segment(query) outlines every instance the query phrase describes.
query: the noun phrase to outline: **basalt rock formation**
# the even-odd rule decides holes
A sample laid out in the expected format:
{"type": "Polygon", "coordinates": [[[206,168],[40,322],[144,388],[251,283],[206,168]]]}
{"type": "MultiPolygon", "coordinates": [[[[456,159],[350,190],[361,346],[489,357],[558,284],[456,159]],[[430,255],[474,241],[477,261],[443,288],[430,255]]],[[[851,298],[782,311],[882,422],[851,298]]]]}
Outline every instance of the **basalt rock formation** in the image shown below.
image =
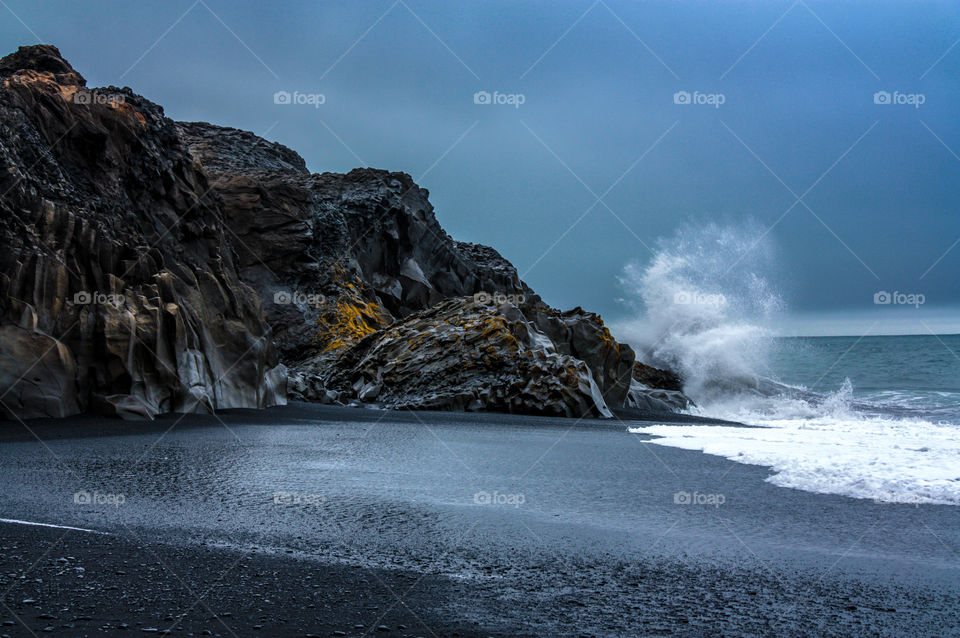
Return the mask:
{"type": "Polygon", "coordinates": [[[453,240],[438,224],[427,192],[404,173],[360,168],[345,174],[312,174],[296,152],[248,132],[201,123],[175,123],[164,117],[162,109],[125,88],[86,89],[85,82],[51,46],[26,47],[0,61],[0,233],[6,249],[0,255],[0,396],[5,412],[22,417],[94,411],[128,416],[229,407],[261,407],[283,402],[288,379],[292,396],[310,401],[375,403],[384,407],[498,411],[571,416],[609,416],[612,407],[675,409],[686,405],[675,375],[639,364],[631,348],[615,341],[598,316],[578,308],[564,313],[547,306],[519,277],[515,268],[492,248],[453,240]]]}
{"type": "Polygon", "coordinates": [[[200,123],[180,123],[178,127],[185,142],[203,166],[224,202],[237,252],[242,276],[260,292],[283,356],[296,359],[309,351],[337,350],[398,319],[427,308],[447,298],[491,291],[507,294],[533,295],[518,278],[515,268],[491,248],[451,240],[436,220],[427,190],[416,185],[408,174],[360,168],[345,174],[309,174],[302,159],[292,151],[242,131],[200,123]]]}
{"type": "Polygon", "coordinates": [[[563,416],[599,415],[610,416],[601,392],[586,364],[580,359],[559,352],[549,338],[527,319],[517,305],[506,302],[495,308],[469,297],[455,297],[396,322],[389,327],[364,338],[318,375],[327,391],[394,408],[481,410],[563,416]]]}
{"type": "Polygon", "coordinates": [[[426,192],[406,174],[359,168],[346,174],[309,174],[302,159],[288,149],[245,132],[203,123],[180,123],[182,138],[204,167],[224,203],[237,243],[242,276],[260,292],[285,363],[291,368],[290,389],[296,397],[314,401],[371,402],[390,407],[511,411],[538,414],[610,416],[609,405],[675,409],[686,405],[680,393],[672,393],[677,378],[635,361],[633,349],[614,340],[598,315],[578,309],[562,313],[548,306],[519,278],[516,268],[490,247],[452,240],[440,226],[426,192]]]}
{"type": "Polygon", "coordinates": [[[201,411],[227,407],[262,407],[284,402],[286,375],[270,339],[258,296],[241,281],[225,233],[223,203],[210,191],[206,175],[183,146],[175,126],[156,105],[124,88],[87,89],[85,80],[50,45],[24,47],[0,60],[0,347],[0,405],[5,416],[63,416],[84,411],[148,417],[161,412],[201,411]]]}

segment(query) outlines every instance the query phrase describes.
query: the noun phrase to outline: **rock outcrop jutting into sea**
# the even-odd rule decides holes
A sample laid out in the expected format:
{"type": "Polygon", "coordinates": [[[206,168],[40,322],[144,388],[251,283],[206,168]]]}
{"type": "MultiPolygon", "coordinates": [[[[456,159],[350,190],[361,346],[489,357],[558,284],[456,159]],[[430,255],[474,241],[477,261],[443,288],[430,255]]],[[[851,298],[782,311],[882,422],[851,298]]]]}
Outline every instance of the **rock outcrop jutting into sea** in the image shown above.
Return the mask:
{"type": "Polygon", "coordinates": [[[345,174],[311,174],[297,153],[247,132],[201,123],[176,123],[164,117],[162,108],[124,88],[86,89],[85,82],[51,45],[24,47],[0,61],[0,238],[0,408],[19,417],[60,416],[86,411],[125,416],[275,405],[290,397],[311,401],[379,404],[383,407],[495,411],[568,416],[609,416],[611,407],[676,409],[687,404],[675,375],[640,364],[629,346],[616,342],[597,315],[578,309],[562,313],[548,306],[519,278],[516,269],[492,248],[452,240],[438,224],[426,192],[406,174],[360,168],[345,174]]]}

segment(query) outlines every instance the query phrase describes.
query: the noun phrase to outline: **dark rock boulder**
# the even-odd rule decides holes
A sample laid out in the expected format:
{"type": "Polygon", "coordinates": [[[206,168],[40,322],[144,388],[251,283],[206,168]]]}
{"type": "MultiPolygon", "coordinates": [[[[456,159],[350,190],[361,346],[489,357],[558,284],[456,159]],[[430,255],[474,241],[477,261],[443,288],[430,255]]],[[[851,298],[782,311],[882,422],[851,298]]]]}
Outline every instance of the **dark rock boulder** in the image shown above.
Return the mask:
{"type": "Polygon", "coordinates": [[[599,315],[585,311],[578,307],[569,311],[561,312],[542,303],[526,304],[523,309],[533,322],[554,344],[559,353],[584,361],[591,370],[595,381],[600,388],[604,399],[610,405],[618,407],[623,405],[630,387],[635,365],[635,354],[631,347],[617,342],[603,323],[599,315]]]}
{"type": "Polygon", "coordinates": [[[634,371],[649,368],[633,360],[633,350],[613,339],[598,316],[578,309],[567,312],[556,311],[541,302],[501,301],[480,296],[452,298],[397,321],[382,330],[375,331],[342,350],[307,359],[293,368],[289,387],[294,396],[311,401],[371,403],[391,408],[487,411],[578,417],[610,417],[612,408],[626,407],[661,413],[682,410],[690,405],[683,393],[638,382],[634,371]]]}
{"type": "Polygon", "coordinates": [[[645,386],[679,392],[683,391],[683,383],[681,378],[674,372],[653,367],[636,361],[633,371],[633,379],[645,386]]]}
{"type": "Polygon", "coordinates": [[[578,358],[559,352],[549,338],[512,303],[481,303],[468,296],[446,300],[396,322],[388,328],[365,337],[318,370],[295,373],[290,387],[303,391],[313,381],[340,401],[351,399],[392,408],[488,411],[557,416],[612,416],[588,366],[578,358]]]}

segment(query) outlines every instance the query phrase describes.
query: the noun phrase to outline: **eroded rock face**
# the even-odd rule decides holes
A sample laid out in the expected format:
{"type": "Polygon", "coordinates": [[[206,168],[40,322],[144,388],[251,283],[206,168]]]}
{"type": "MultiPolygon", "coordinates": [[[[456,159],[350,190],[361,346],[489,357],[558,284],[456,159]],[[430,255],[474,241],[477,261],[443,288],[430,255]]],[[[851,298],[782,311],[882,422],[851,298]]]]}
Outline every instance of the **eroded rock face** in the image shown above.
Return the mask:
{"type": "Polygon", "coordinates": [[[86,410],[129,417],[230,407],[262,407],[284,402],[288,370],[295,397],[324,402],[369,402],[390,407],[496,411],[571,416],[609,416],[611,406],[682,406],[677,377],[637,363],[632,349],[612,338],[599,316],[578,308],[564,313],[549,307],[521,281],[515,268],[492,248],[452,240],[438,224],[427,192],[404,173],[359,168],[346,174],[311,174],[296,152],[247,132],[201,123],[173,123],[158,106],[124,88],[90,89],[53,46],[26,47],[0,61],[0,287],[0,411],[20,417],[63,416],[86,410]]]}
{"type": "Polygon", "coordinates": [[[273,347],[258,296],[240,280],[225,233],[222,202],[209,188],[206,176],[182,144],[177,129],[158,106],[124,88],[91,89],[51,45],[23,47],[0,62],[0,267],[0,411],[17,417],[60,416],[88,411],[125,416],[151,416],[160,412],[200,411],[228,407],[262,407],[284,402],[286,373],[273,347]]]}
{"type": "Polygon", "coordinates": [[[635,365],[635,354],[630,346],[618,343],[612,336],[598,315],[576,308],[570,311],[562,312],[540,303],[523,305],[524,311],[538,328],[552,341],[558,352],[584,361],[592,371],[595,381],[601,389],[605,401],[611,405],[619,407],[623,405],[631,385],[631,379],[635,365]]]}
{"type": "Polygon", "coordinates": [[[491,248],[452,240],[438,224],[426,190],[416,185],[408,174],[358,168],[346,174],[308,174],[299,155],[247,133],[201,123],[182,123],[178,125],[183,140],[206,169],[211,182],[224,201],[232,232],[237,235],[237,251],[242,277],[259,291],[284,360],[296,361],[318,353],[339,350],[395,320],[426,309],[446,299],[485,291],[533,296],[517,275],[516,269],[491,248]]]}
{"type": "Polygon", "coordinates": [[[656,412],[684,410],[690,404],[682,392],[648,385],[637,380],[646,371],[661,372],[633,360],[634,351],[613,339],[598,316],[578,309],[561,313],[540,302],[524,303],[481,301],[469,296],[449,299],[373,333],[336,354],[314,357],[295,367],[291,379],[291,392],[299,398],[328,403],[373,403],[390,408],[489,411],[575,417],[610,417],[610,407],[631,407],[656,412]]]}
{"type": "Polygon", "coordinates": [[[333,391],[339,400],[354,399],[394,408],[490,411],[558,416],[611,416],[589,366],[578,358],[559,352],[552,341],[512,303],[481,303],[467,296],[445,300],[427,310],[409,316],[349,347],[320,370],[305,373],[304,385],[309,384],[312,375],[326,391],[333,391]]]}
{"type": "Polygon", "coordinates": [[[370,402],[393,407],[501,411],[578,416],[609,416],[609,408],[644,402],[663,407],[670,403],[650,394],[675,378],[638,363],[631,348],[614,340],[598,315],[578,309],[562,312],[549,307],[519,279],[516,268],[490,247],[454,241],[439,226],[426,190],[417,186],[407,174],[360,168],[345,174],[310,174],[293,151],[243,132],[200,123],[178,124],[181,137],[209,173],[212,184],[224,201],[231,230],[237,237],[241,275],[259,291],[283,358],[291,368],[291,388],[295,397],[322,402],[370,402]]]}

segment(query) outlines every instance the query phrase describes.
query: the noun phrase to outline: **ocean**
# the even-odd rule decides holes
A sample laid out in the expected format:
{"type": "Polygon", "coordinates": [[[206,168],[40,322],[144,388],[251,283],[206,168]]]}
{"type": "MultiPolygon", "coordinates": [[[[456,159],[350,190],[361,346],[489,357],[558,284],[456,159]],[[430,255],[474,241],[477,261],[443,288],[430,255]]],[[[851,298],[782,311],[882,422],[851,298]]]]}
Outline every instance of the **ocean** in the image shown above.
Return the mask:
{"type": "Polygon", "coordinates": [[[654,444],[697,450],[739,462],[771,467],[769,482],[782,487],[895,503],[960,505],[960,335],[779,338],[758,339],[754,349],[764,353],[753,375],[740,373],[735,382],[720,379],[713,373],[705,374],[692,384],[691,391],[697,405],[690,413],[765,427],[749,428],[657,424],[630,431],[655,435],[654,444]]]}
{"type": "Polygon", "coordinates": [[[822,393],[840,390],[848,378],[852,387],[852,400],[861,403],[861,410],[869,410],[872,405],[880,413],[919,417],[935,421],[945,420],[960,425],[960,335],[912,335],[904,336],[777,338],[770,359],[770,374],[783,383],[822,393]]]}

